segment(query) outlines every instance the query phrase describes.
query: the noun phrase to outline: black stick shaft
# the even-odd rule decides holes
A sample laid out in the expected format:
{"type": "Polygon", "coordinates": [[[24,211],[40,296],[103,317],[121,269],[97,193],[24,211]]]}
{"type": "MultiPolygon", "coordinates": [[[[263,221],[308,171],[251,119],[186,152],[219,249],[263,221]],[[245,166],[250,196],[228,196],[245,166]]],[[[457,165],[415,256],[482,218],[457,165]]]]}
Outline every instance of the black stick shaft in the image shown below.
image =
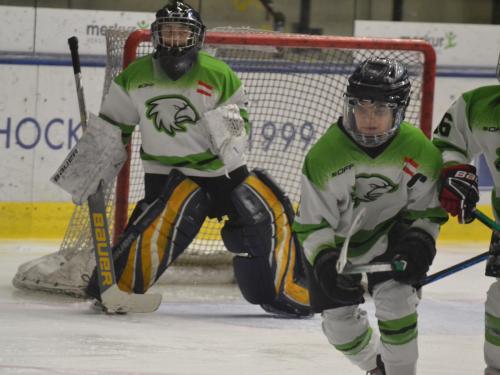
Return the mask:
{"type": "MultiPolygon", "coordinates": [[[[106,216],[106,210],[103,187],[101,183],[97,191],[89,197],[88,202],[90,219],[90,223],[96,259],[99,284],[101,295],[109,288],[116,284],[113,260],[110,242],[108,224],[106,216]]],[[[69,48],[71,52],[72,62],[75,79],[77,95],[82,125],[85,131],[87,124],[87,116],[81,74],[80,60],[78,49],[78,39],[74,36],[68,39],[69,48]]]]}
{"type": "Polygon", "coordinates": [[[84,92],[82,82],[81,70],[80,59],[78,49],[78,38],[74,36],[68,39],[69,48],[71,52],[72,62],[76,86],[80,116],[82,126],[85,131],[87,124],[87,116],[85,100],[84,92]]]}
{"type": "Polygon", "coordinates": [[[440,271],[430,275],[425,278],[421,281],[420,286],[423,286],[438,280],[455,273],[472,266],[483,261],[487,259],[489,252],[485,252],[473,257],[440,271]]]}

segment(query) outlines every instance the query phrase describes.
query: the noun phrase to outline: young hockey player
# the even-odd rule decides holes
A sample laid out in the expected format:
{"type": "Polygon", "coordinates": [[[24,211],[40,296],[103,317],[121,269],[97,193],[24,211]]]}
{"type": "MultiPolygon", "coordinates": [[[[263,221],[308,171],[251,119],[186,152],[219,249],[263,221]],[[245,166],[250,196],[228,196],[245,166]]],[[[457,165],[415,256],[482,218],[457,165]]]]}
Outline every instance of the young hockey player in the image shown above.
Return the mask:
{"type": "MultiPolygon", "coordinates": [[[[459,223],[469,223],[474,219],[472,213],[479,199],[476,169],[473,165],[469,164],[475,157],[482,153],[486,159],[488,167],[493,179],[494,186],[491,199],[496,222],[500,222],[500,85],[480,87],[471,91],[463,93],[447,110],[435,131],[433,142],[442,151],[444,167],[442,174],[442,187],[440,195],[441,204],[451,215],[458,216],[459,223]]],[[[500,375],[500,234],[497,230],[492,235],[489,250],[490,254],[486,266],[486,276],[497,278],[488,290],[485,308],[485,334],[484,355],[486,364],[485,375],[500,375]]],[[[500,82],[500,55],[497,67],[497,77],[500,82]]]]}
{"type": "Polygon", "coordinates": [[[294,228],[304,249],[311,306],[314,312],[321,312],[323,317],[322,328],[330,343],[353,363],[370,374],[404,375],[415,374],[418,354],[417,341],[417,307],[419,300],[416,289],[412,286],[426,274],[436,253],[435,240],[441,223],[447,219],[446,212],[439,207],[437,181],[442,164],[439,152],[419,129],[403,121],[410,94],[410,82],[406,68],[397,60],[372,58],[361,63],[349,78],[345,96],[344,114],[316,143],[307,155],[303,167],[301,201],[294,228]],[[368,274],[368,289],[373,297],[380,336],[370,327],[366,313],[358,306],[364,302],[361,275],[338,274],[336,267],[341,247],[352,224],[363,209],[365,214],[349,241],[348,259],[353,265],[382,261],[402,260],[407,262],[406,270],[399,271],[368,274]]]}
{"type": "MultiPolygon", "coordinates": [[[[294,212],[284,192],[261,170],[249,172],[245,164],[244,155],[249,129],[246,95],[240,80],[228,65],[201,50],[204,39],[205,27],[198,13],[190,6],[180,1],[173,1],[156,13],[156,19],[151,28],[155,52],[139,59],[126,68],[113,82],[102,104],[99,118],[93,118],[106,126],[115,126],[121,128],[121,134],[127,141],[136,126],[139,126],[142,142],[140,153],[145,173],[145,198],[136,205],[125,232],[139,229],[147,219],[151,222],[131,244],[121,245],[119,254],[114,247],[116,275],[120,289],[132,293],[143,293],[151,287],[165,270],[188,246],[198,233],[206,217],[221,219],[228,216],[221,233],[226,249],[237,254],[233,260],[235,277],[243,295],[249,302],[260,305],[268,312],[294,317],[310,316],[307,290],[301,283],[301,272],[295,240],[291,233],[294,212]],[[165,208],[157,213],[157,206],[165,208]]],[[[90,296],[99,298],[95,272],[87,290],[90,296]]]]}

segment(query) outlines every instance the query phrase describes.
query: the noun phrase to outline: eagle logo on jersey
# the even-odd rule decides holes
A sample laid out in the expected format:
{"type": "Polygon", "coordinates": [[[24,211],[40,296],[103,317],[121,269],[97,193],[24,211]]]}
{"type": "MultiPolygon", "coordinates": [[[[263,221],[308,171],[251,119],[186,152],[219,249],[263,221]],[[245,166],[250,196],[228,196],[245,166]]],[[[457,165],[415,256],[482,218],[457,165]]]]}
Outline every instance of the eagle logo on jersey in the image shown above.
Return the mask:
{"type": "Polygon", "coordinates": [[[354,196],[355,206],[359,205],[360,202],[371,202],[376,200],[385,194],[390,193],[398,189],[398,185],[393,182],[388,178],[384,176],[377,174],[361,174],[356,176],[356,187],[354,196]]]}
{"type": "Polygon", "coordinates": [[[169,136],[174,137],[177,132],[186,132],[187,130],[186,125],[195,124],[199,121],[200,117],[193,105],[185,97],[172,95],[161,96],[155,97],[146,101],[146,117],[151,120],[158,131],[167,133],[169,136]]]}

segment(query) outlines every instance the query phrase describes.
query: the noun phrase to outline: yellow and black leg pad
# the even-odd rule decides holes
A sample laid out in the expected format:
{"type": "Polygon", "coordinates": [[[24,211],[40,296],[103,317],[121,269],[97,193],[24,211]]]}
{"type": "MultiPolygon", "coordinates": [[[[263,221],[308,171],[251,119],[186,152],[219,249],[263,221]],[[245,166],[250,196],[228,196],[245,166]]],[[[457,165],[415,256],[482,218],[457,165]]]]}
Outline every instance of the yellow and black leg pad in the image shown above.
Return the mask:
{"type": "Polygon", "coordinates": [[[232,252],[237,254],[233,260],[235,276],[243,296],[251,303],[260,304],[266,311],[292,317],[310,316],[309,297],[305,284],[305,279],[297,241],[293,235],[291,227],[294,217],[293,208],[288,198],[274,181],[261,170],[254,170],[240,185],[233,190],[231,198],[238,214],[238,218],[231,218],[222,229],[222,238],[227,249],[232,252]]]}
{"type": "MultiPolygon", "coordinates": [[[[171,263],[188,247],[199,231],[208,213],[208,199],[204,191],[193,181],[175,169],[170,174],[166,184],[160,196],[152,203],[148,205],[138,203],[124,232],[119,241],[113,248],[114,266],[119,288],[124,291],[135,293],[145,293],[156,281],[171,263]]],[[[87,289],[89,295],[96,298],[96,292],[93,275],[87,289]]]]}

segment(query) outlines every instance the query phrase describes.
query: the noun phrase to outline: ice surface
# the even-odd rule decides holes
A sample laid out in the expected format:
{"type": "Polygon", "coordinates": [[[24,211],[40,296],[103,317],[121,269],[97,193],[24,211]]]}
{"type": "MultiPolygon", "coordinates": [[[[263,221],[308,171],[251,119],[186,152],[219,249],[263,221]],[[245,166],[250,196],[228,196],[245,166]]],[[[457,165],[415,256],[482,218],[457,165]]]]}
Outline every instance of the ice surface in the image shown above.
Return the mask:
{"type": "MultiPolygon", "coordinates": [[[[245,303],[235,286],[163,286],[156,288],[165,296],[160,309],[156,313],[110,316],[96,313],[89,309],[89,302],[68,297],[14,289],[11,280],[19,264],[51,251],[55,246],[41,243],[0,242],[0,374],[99,374],[187,374],[233,374],[244,375],[271,374],[294,375],[333,374],[346,375],[364,373],[352,365],[329,345],[321,330],[321,319],[319,315],[309,320],[290,320],[273,318],[258,307],[245,303]]],[[[419,342],[420,354],[418,374],[481,374],[483,367],[483,322],[485,293],[492,280],[483,276],[484,262],[459,273],[426,286],[419,310],[419,342]]],[[[441,247],[431,271],[436,271],[484,251],[486,244],[478,247],[441,247]]],[[[365,305],[373,321],[373,305],[369,300],[365,305]]]]}

